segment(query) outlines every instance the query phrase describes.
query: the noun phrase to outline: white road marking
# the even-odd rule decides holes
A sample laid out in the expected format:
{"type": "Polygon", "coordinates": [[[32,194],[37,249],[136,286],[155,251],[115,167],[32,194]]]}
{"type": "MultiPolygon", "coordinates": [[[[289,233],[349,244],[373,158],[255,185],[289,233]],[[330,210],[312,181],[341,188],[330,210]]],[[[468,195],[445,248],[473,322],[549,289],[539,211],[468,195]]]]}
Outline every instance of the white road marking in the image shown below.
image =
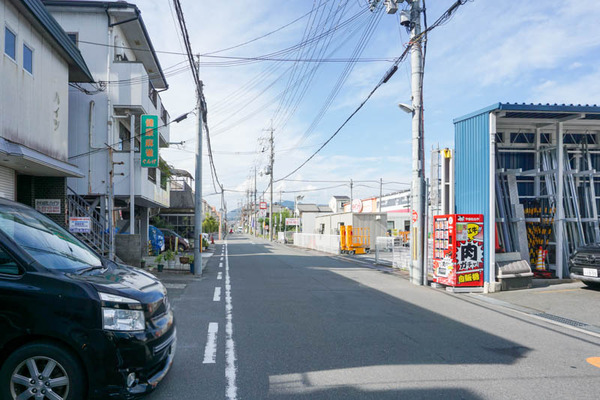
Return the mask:
{"type": "Polygon", "coordinates": [[[185,289],[187,285],[188,284],[172,283],[164,283],[165,288],[170,289],[185,289]]]}
{"type": "Polygon", "coordinates": [[[207,339],[205,350],[203,363],[205,364],[216,363],[217,341],[218,323],[214,322],[209,323],[207,339]]]}
{"type": "Polygon", "coordinates": [[[223,259],[223,256],[221,256],[220,261],[223,261],[224,257],[223,259]]]}
{"type": "Polygon", "coordinates": [[[213,297],[213,301],[217,302],[221,300],[221,287],[215,287],[214,295],[213,297]]]}
{"type": "Polygon", "coordinates": [[[222,280],[222,272],[218,272],[217,278],[218,280],[222,280]]]}
{"type": "Polygon", "coordinates": [[[230,400],[237,400],[236,371],[236,366],[235,345],[233,339],[232,309],[231,292],[231,285],[229,273],[229,268],[227,242],[225,242],[225,246],[226,256],[225,260],[226,268],[226,276],[225,280],[226,286],[225,296],[226,306],[226,344],[225,355],[226,363],[225,374],[227,383],[226,388],[226,397],[230,400]]]}
{"type": "Polygon", "coordinates": [[[222,268],[223,267],[223,263],[220,262],[219,264],[219,268],[222,268]]]}

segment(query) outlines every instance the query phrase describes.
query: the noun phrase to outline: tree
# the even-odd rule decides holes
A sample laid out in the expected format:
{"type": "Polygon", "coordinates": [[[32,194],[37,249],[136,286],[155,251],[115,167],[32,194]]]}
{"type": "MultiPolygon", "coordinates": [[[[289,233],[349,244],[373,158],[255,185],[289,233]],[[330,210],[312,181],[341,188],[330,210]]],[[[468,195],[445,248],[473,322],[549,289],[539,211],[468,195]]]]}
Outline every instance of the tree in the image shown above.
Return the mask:
{"type": "Polygon", "coordinates": [[[215,219],[213,216],[207,214],[203,222],[202,227],[203,232],[204,232],[208,233],[217,232],[219,228],[219,224],[215,219]]]}

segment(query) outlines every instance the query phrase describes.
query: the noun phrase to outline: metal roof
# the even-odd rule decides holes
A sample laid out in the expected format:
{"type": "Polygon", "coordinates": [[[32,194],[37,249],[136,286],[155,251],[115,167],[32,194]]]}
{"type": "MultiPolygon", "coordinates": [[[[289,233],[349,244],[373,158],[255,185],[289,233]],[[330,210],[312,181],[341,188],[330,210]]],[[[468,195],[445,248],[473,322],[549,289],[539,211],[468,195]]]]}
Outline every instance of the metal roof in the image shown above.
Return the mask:
{"type": "Polygon", "coordinates": [[[168,85],[167,81],[141,15],[139,8],[134,4],[123,1],[118,1],[114,2],[108,1],[58,0],[42,0],[45,5],[49,7],[80,7],[97,8],[107,11],[112,10],[111,15],[116,21],[110,26],[119,25],[132,43],[129,44],[137,59],[143,63],[148,73],[150,81],[155,89],[167,89],[168,85]],[[148,50],[137,43],[138,39],[145,40],[148,50]],[[134,19],[131,18],[127,11],[135,13],[134,19]],[[133,25],[128,22],[138,21],[139,25],[133,25]]]}
{"type": "Polygon", "coordinates": [[[506,111],[504,118],[553,119],[561,119],[580,114],[586,114],[581,120],[596,120],[600,119],[600,106],[596,105],[552,104],[500,103],[496,103],[474,112],[455,119],[453,122],[457,123],[481,114],[497,111],[506,111]]]}
{"type": "Polygon", "coordinates": [[[69,65],[69,82],[93,82],[94,80],[79,50],[61,27],[59,23],[51,16],[40,0],[12,0],[12,2],[28,19],[32,24],[37,25],[37,29],[45,36],[49,37],[53,43],[58,49],[69,65]]]}

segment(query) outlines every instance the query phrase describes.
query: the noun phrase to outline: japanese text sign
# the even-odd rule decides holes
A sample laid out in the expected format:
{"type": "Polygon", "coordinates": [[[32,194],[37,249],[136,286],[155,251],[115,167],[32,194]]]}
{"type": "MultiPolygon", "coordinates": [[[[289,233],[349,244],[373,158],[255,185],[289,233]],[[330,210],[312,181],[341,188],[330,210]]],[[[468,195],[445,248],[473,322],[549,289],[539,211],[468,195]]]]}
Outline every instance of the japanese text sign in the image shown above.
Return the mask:
{"type": "Polygon", "coordinates": [[[140,124],[141,128],[140,138],[141,148],[141,166],[154,168],[158,167],[158,158],[159,154],[158,149],[158,117],[154,115],[142,115],[140,124]]]}

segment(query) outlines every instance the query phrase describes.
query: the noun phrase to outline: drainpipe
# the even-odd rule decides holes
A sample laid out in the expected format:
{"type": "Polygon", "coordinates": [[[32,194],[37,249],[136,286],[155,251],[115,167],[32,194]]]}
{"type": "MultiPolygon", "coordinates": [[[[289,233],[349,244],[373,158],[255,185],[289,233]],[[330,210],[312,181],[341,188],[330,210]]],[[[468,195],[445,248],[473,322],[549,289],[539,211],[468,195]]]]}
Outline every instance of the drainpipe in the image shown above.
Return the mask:
{"type": "Polygon", "coordinates": [[[93,126],[93,121],[94,109],[95,103],[93,99],[89,103],[88,127],[88,148],[89,153],[88,154],[88,194],[91,194],[92,191],[91,186],[91,160],[92,156],[91,151],[95,149],[92,142],[93,126]]]}

